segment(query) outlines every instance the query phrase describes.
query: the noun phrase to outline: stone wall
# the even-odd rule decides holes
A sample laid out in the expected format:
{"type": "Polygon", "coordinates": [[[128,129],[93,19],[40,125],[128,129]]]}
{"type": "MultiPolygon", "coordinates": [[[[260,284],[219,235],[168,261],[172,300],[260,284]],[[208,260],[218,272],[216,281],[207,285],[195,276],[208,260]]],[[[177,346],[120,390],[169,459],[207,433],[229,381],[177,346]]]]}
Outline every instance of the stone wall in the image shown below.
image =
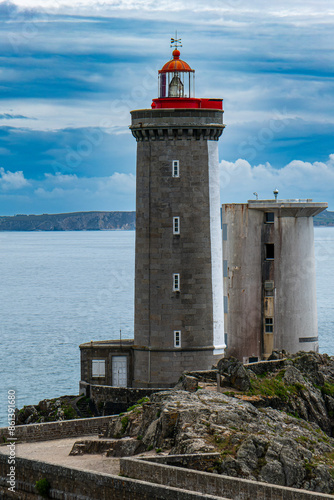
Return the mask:
{"type": "Polygon", "coordinates": [[[94,402],[97,408],[105,415],[114,415],[126,411],[129,407],[134,405],[141,399],[145,397],[149,397],[150,395],[164,389],[153,389],[147,388],[143,389],[125,388],[96,385],[90,385],[90,397],[94,402]]]}
{"type": "Polygon", "coordinates": [[[221,457],[221,453],[201,453],[197,454],[169,455],[153,457],[142,458],[140,459],[152,463],[157,463],[170,466],[177,467],[181,467],[201,471],[205,470],[207,471],[215,468],[221,457]]]}
{"type": "Polygon", "coordinates": [[[221,496],[204,495],[190,491],[184,491],[179,488],[169,487],[162,485],[152,484],[139,480],[105,474],[96,473],[74,469],[21,458],[16,458],[16,493],[9,492],[6,478],[8,471],[7,456],[0,454],[0,499],[28,500],[41,497],[36,494],[35,483],[44,478],[50,483],[50,489],[48,497],[60,500],[177,500],[222,500],[221,496]]]}
{"type": "Polygon", "coordinates": [[[205,495],[205,498],[210,498],[210,495],[226,495],[226,497],[234,500],[247,499],[276,500],[319,500],[324,499],[333,500],[333,496],[329,495],[302,490],[241,479],[210,473],[194,471],[177,467],[154,463],[145,460],[133,459],[120,459],[120,473],[132,478],[138,478],[145,477],[146,481],[151,481],[157,484],[161,484],[173,486],[177,485],[180,489],[193,489],[205,495]]]}
{"type": "MultiPolygon", "coordinates": [[[[44,441],[72,437],[98,434],[106,429],[111,416],[107,416],[105,417],[98,417],[83,419],[66,420],[62,421],[42,423],[38,424],[21,425],[15,426],[15,436],[19,442],[31,442],[44,441]]],[[[0,444],[11,439],[8,433],[8,428],[0,428],[0,444]]]]}

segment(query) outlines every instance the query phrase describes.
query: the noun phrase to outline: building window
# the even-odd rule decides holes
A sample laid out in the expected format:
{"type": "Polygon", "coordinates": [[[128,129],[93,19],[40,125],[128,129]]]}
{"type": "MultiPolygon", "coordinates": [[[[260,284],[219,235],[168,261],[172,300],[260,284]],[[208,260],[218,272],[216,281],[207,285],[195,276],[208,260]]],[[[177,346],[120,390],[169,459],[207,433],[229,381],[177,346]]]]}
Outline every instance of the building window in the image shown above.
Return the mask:
{"type": "Polygon", "coordinates": [[[180,274],[173,274],[173,291],[180,291],[180,274]]]}
{"type": "Polygon", "coordinates": [[[174,331],[174,347],[176,348],[180,348],[181,346],[181,331],[174,331]]]}
{"type": "Polygon", "coordinates": [[[273,318],[265,318],[265,333],[273,333],[273,318]]]}
{"type": "Polygon", "coordinates": [[[223,227],[223,241],[227,241],[227,224],[223,224],[222,229],[223,227]]]}
{"type": "Polygon", "coordinates": [[[173,217],[173,234],[176,235],[180,235],[180,217],[173,217]]]}
{"type": "Polygon", "coordinates": [[[265,259],[268,260],[274,260],[274,244],[266,244],[265,247],[265,259]]]}
{"type": "Polygon", "coordinates": [[[104,378],[105,376],[105,360],[92,360],[92,377],[97,378],[104,378]]]}
{"type": "Polygon", "coordinates": [[[274,212],[266,212],[265,215],[265,223],[274,223],[274,212]]]}
{"type": "Polygon", "coordinates": [[[181,176],[179,174],[179,160],[173,160],[172,165],[172,175],[173,177],[177,177],[181,176]]]}

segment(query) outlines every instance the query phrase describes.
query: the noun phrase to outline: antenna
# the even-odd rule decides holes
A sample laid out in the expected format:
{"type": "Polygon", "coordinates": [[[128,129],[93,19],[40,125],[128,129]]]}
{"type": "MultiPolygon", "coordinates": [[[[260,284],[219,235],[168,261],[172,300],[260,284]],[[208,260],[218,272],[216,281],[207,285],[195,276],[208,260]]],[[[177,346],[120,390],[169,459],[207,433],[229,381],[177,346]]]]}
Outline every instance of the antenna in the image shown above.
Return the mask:
{"type": "Polygon", "coordinates": [[[258,200],[258,193],[256,192],[254,192],[253,195],[256,196],[256,200],[258,200]]]}
{"type": "Polygon", "coordinates": [[[176,49],[179,47],[182,47],[181,40],[181,38],[178,39],[177,36],[177,30],[175,33],[175,38],[171,38],[171,43],[170,47],[172,47],[176,49]]]}

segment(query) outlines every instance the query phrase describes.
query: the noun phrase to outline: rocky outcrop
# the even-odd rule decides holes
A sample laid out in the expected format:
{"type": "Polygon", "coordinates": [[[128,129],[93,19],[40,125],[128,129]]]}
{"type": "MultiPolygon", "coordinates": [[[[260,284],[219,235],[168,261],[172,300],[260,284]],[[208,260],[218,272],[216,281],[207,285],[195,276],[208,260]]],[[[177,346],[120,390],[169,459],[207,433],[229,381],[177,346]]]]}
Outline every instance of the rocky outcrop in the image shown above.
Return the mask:
{"type": "Polygon", "coordinates": [[[141,444],[136,450],[161,450],[171,454],[187,454],[213,452],[220,452],[221,456],[218,471],[223,474],[287,486],[334,494],[334,442],[333,436],[334,410],[334,359],[326,355],[300,352],[293,356],[282,353],[274,354],[271,361],[244,365],[232,358],[221,360],[215,369],[205,374],[206,380],[212,381],[217,375],[221,392],[199,388],[204,376],[199,372],[184,373],[174,391],[161,392],[151,396],[150,400],[123,415],[113,418],[104,437],[119,439],[130,453],[131,448],[126,442],[139,440],[141,444]]]}
{"type": "Polygon", "coordinates": [[[0,216],[0,231],[72,231],[95,230],[131,230],[135,229],[135,212],[77,212],[73,213],[55,214],[31,215],[0,216]]]}
{"type": "Polygon", "coordinates": [[[37,405],[31,405],[25,406],[21,409],[16,411],[16,425],[24,425],[37,423],[50,422],[97,416],[99,415],[94,404],[87,398],[81,395],[82,396],[64,396],[48,400],[48,399],[40,401],[37,405]]]}
{"type": "MultiPolygon", "coordinates": [[[[221,452],[221,457],[218,472],[229,475],[299,488],[328,493],[334,492],[333,466],[334,448],[334,440],[326,435],[316,424],[306,422],[271,408],[256,408],[248,402],[207,390],[199,390],[194,393],[176,390],[156,393],[141,407],[111,420],[105,437],[118,439],[126,437],[141,443],[140,451],[153,449],[167,451],[171,454],[184,454],[214,452],[221,452]]],[[[125,438],[124,445],[129,440],[125,438]]]]}

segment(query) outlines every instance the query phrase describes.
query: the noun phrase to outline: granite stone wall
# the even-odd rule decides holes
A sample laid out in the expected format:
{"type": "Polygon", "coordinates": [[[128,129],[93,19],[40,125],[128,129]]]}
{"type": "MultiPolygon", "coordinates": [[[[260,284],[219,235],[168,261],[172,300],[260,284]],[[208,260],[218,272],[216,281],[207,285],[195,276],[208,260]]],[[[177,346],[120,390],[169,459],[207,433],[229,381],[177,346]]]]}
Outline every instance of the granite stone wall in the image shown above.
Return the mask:
{"type": "Polygon", "coordinates": [[[27,500],[41,498],[37,493],[35,487],[36,481],[46,478],[50,485],[48,497],[59,500],[175,500],[222,500],[222,497],[207,495],[190,491],[184,491],[180,488],[154,484],[135,479],[79,470],[21,458],[16,458],[16,483],[15,494],[8,491],[7,477],[8,471],[7,456],[0,454],[0,499],[6,499],[27,500]]]}
{"type": "MultiPolygon", "coordinates": [[[[98,434],[106,429],[111,416],[106,416],[104,417],[97,417],[82,419],[77,419],[26,425],[19,425],[15,427],[15,436],[19,442],[31,442],[44,441],[72,437],[98,434]]],[[[0,428],[0,443],[4,443],[11,440],[8,432],[8,428],[0,428]]]]}
{"type": "Polygon", "coordinates": [[[216,144],[224,128],[222,111],[196,110],[158,110],[133,111],[131,130],[137,141],[137,180],[135,308],[134,357],[134,387],[166,387],[174,385],[183,371],[209,369],[214,363],[214,323],[220,326],[220,320],[215,322],[214,313],[223,304],[213,305],[213,276],[221,274],[212,261],[212,241],[210,228],[213,216],[217,219],[220,213],[219,199],[216,208],[212,206],[213,200],[210,196],[210,185],[219,185],[219,174],[215,163],[210,161],[212,149],[207,145],[212,142],[216,144]],[[180,217],[180,234],[173,234],[173,217],[180,217]],[[173,274],[180,274],[180,291],[173,290],[173,274]],[[174,331],[181,331],[180,346],[174,346],[174,331]],[[173,161],[179,161],[179,176],[173,176],[173,161]]]}
{"type": "Polygon", "coordinates": [[[126,459],[120,460],[121,473],[133,478],[145,477],[146,480],[161,485],[177,486],[182,489],[192,489],[207,496],[204,498],[210,498],[210,495],[229,498],[235,500],[245,499],[278,500],[323,500],[321,499],[333,500],[333,496],[329,495],[275,485],[226,476],[210,473],[194,471],[186,468],[176,467],[168,465],[159,464],[137,459],[126,459]]]}

